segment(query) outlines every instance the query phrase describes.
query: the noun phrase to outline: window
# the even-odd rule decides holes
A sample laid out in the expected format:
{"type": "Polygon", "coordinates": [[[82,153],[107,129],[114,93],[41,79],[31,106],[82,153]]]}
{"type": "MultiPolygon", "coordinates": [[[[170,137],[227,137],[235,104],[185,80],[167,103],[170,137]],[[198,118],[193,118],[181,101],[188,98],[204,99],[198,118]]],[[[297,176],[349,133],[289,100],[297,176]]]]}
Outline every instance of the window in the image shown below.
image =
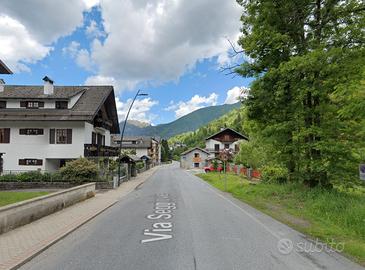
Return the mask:
{"type": "Polygon", "coordinates": [[[194,157],[197,158],[199,158],[199,153],[194,153],[194,157]]]}
{"type": "Polygon", "coordinates": [[[21,101],[20,103],[20,107],[26,107],[28,109],[36,109],[42,107],[44,107],[44,102],[38,101],[21,101]]]}
{"type": "Polygon", "coordinates": [[[136,141],[132,141],[132,144],[137,144],[137,142],[136,141]]]}
{"type": "Polygon", "coordinates": [[[72,144],[72,129],[50,129],[50,144],[72,144]]]}
{"type": "Polygon", "coordinates": [[[94,146],[97,142],[97,136],[95,132],[92,132],[92,144],[94,144],[94,146]]]}
{"type": "Polygon", "coordinates": [[[10,143],[10,128],[1,128],[0,131],[0,143],[10,143]]]}
{"type": "Polygon", "coordinates": [[[6,101],[0,101],[0,109],[5,108],[6,108],[6,101]]]}
{"type": "Polygon", "coordinates": [[[43,160],[41,159],[19,159],[19,163],[18,163],[19,165],[28,166],[42,166],[43,164],[43,160]]]}
{"type": "Polygon", "coordinates": [[[227,149],[231,148],[230,147],[230,145],[228,144],[224,144],[224,148],[227,149]]]}
{"type": "Polygon", "coordinates": [[[56,104],[56,109],[68,109],[68,101],[56,101],[55,106],[56,104]]]}
{"type": "Polygon", "coordinates": [[[219,144],[215,144],[214,146],[214,150],[217,151],[219,151],[219,147],[220,149],[219,144]]]}
{"type": "Polygon", "coordinates": [[[42,135],[44,134],[44,130],[43,129],[31,128],[26,128],[24,129],[19,129],[19,134],[22,135],[42,135]]]}
{"type": "Polygon", "coordinates": [[[199,168],[200,164],[201,163],[194,163],[194,167],[197,168],[199,168]]]}

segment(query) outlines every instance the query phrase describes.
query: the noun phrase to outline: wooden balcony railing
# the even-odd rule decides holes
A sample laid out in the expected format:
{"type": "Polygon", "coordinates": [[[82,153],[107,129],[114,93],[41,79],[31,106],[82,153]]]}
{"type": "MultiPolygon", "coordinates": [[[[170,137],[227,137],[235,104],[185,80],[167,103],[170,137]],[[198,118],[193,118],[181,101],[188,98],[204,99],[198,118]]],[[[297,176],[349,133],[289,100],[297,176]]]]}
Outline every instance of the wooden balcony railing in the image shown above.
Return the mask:
{"type": "Polygon", "coordinates": [[[104,146],[93,144],[84,144],[84,156],[87,157],[113,157],[118,156],[119,152],[119,148],[118,147],[104,146]]]}

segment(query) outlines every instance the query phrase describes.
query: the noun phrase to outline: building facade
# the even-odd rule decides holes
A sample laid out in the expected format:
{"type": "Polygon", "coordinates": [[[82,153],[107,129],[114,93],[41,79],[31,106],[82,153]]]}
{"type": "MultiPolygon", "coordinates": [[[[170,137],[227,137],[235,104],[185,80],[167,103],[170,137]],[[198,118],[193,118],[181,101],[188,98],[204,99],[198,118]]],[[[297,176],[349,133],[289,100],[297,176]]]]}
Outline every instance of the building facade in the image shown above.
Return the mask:
{"type": "Polygon", "coordinates": [[[231,149],[233,152],[235,154],[239,152],[239,145],[243,142],[248,141],[248,138],[244,135],[243,135],[236,131],[230,128],[226,128],[222,129],[218,132],[206,138],[206,145],[205,150],[209,152],[210,153],[210,157],[219,157],[219,153],[224,149],[231,149]]]}
{"type": "Polygon", "coordinates": [[[198,147],[196,147],[186,151],[181,154],[180,167],[186,169],[200,168],[201,169],[207,166],[207,160],[210,154],[209,152],[205,150],[198,147]]]}
{"type": "Polygon", "coordinates": [[[3,173],[35,170],[54,171],[64,165],[66,161],[83,157],[117,156],[119,151],[111,146],[111,134],[119,133],[119,127],[113,87],[109,86],[54,86],[51,79],[44,77],[44,86],[0,85],[0,151],[3,155],[3,173]]]}
{"type": "MultiPolygon", "coordinates": [[[[127,150],[135,152],[135,155],[140,158],[145,156],[150,158],[150,161],[155,165],[160,164],[161,160],[161,146],[160,139],[155,137],[137,136],[123,136],[122,150],[127,150]]],[[[112,138],[112,146],[119,147],[121,135],[113,135],[112,138]]]]}

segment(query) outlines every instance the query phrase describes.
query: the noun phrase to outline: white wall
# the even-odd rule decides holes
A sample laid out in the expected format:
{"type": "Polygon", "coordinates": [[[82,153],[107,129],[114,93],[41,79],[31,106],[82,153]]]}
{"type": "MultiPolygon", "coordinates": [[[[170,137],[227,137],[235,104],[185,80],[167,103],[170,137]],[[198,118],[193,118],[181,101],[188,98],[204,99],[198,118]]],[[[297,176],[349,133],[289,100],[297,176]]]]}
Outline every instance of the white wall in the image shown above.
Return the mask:
{"type": "MultiPolygon", "coordinates": [[[[85,126],[84,122],[68,121],[41,122],[33,121],[19,121],[13,122],[1,121],[0,126],[2,128],[11,128],[10,135],[10,144],[0,144],[0,152],[6,152],[3,156],[4,162],[4,170],[38,170],[36,169],[46,170],[46,159],[64,159],[77,158],[84,155],[85,131],[85,126]],[[49,133],[51,128],[72,128],[72,144],[49,144],[49,133]],[[23,158],[36,159],[43,159],[43,166],[22,166],[18,165],[19,159],[25,159],[23,158]],[[19,128],[44,128],[44,135],[19,135],[19,128]]],[[[52,164],[48,164],[48,169],[52,167],[52,164]]]]}

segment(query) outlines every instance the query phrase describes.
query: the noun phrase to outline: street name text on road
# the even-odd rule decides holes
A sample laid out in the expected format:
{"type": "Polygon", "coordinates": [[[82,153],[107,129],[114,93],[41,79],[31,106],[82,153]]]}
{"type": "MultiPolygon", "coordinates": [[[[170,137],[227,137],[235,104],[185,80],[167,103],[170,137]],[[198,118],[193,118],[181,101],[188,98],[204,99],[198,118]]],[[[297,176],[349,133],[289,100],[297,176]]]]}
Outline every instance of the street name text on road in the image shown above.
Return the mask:
{"type": "Polygon", "coordinates": [[[172,231],[173,233],[173,223],[170,221],[173,216],[173,210],[176,210],[176,204],[171,201],[169,194],[163,193],[165,194],[157,194],[153,214],[147,215],[147,219],[157,221],[159,221],[152,224],[152,229],[145,229],[143,234],[151,238],[141,240],[141,243],[145,243],[157,241],[165,240],[173,238],[172,231]]]}

